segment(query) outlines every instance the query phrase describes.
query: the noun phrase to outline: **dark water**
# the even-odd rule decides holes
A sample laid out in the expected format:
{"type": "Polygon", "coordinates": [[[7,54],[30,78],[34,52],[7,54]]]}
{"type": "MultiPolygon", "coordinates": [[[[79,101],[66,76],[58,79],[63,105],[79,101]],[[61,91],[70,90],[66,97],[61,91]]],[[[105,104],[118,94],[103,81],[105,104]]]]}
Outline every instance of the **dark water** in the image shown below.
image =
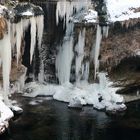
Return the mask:
{"type": "Polygon", "coordinates": [[[55,101],[49,100],[45,100],[41,103],[37,105],[30,105],[29,102],[34,99],[19,97],[19,101],[22,105],[24,112],[22,116],[12,122],[10,126],[9,133],[4,136],[0,137],[0,140],[140,140],[140,102],[134,103],[128,105],[128,109],[123,116],[119,115],[120,116],[109,116],[105,114],[107,113],[97,111],[92,109],[92,107],[85,107],[81,110],[75,110],[67,108],[67,104],[55,101]]]}

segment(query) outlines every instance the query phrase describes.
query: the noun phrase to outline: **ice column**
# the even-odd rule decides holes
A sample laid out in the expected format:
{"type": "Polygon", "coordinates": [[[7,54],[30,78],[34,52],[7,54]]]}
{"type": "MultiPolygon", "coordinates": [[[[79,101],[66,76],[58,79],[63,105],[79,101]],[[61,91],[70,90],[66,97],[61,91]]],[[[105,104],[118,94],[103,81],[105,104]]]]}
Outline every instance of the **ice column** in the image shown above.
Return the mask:
{"type": "Polygon", "coordinates": [[[30,64],[32,62],[34,50],[36,45],[36,29],[37,31],[36,26],[36,21],[35,17],[31,17],[33,18],[30,18],[31,30],[31,41],[30,54],[30,64]]]}
{"type": "Polygon", "coordinates": [[[96,39],[95,45],[95,49],[94,54],[95,52],[94,57],[94,72],[95,70],[94,75],[94,79],[96,79],[97,73],[99,70],[99,60],[100,48],[102,36],[101,29],[100,25],[97,25],[96,39]]]}
{"type": "Polygon", "coordinates": [[[0,41],[0,53],[2,61],[2,68],[3,80],[3,84],[4,96],[3,94],[4,98],[5,104],[10,105],[10,103],[8,99],[9,88],[9,84],[11,65],[11,44],[10,39],[11,41],[10,36],[10,24],[8,21],[7,25],[8,23],[8,33],[3,36],[5,37],[1,40],[0,41]]]}
{"type": "Polygon", "coordinates": [[[23,34],[23,30],[22,19],[20,22],[16,24],[16,42],[17,56],[17,65],[18,63],[21,51],[21,45],[23,34]]]}
{"type": "Polygon", "coordinates": [[[72,63],[73,55],[73,36],[71,34],[73,31],[73,24],[71,23],[69,23],[67,29],[66,34],[63,41],[63,44],[59,46],[59,50],[58,54],[56,58],[56,66],[57,76],[59,80],[59,83],[62,84],[70,81],[71,64],[72,63]]]}
{"type": "Polygon", "coordinates": [[[76,82],[79,82],[81,78],[82,70],[83,69],[81,69],[84,56],[84,52],[85,42],[85,27],[82,32],[80,31],[78,39],[78,44],[77,42],[76,48],[75,48],[77,53],[75,54],[77,54],[76,59],[76,82]],[[80,73],[81,71],[81,75],[80,73]]]}

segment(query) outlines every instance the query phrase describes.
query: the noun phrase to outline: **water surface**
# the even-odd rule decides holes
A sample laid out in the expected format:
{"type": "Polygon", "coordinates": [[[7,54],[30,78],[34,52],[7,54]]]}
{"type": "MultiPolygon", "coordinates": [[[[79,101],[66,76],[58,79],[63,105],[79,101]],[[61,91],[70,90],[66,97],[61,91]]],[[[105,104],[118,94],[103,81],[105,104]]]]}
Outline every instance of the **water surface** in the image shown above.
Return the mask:
{"type": "MultiPolygon", "coordinates": [[[[43,102],[36,105],[30,105],[30,102],[34,100],[30,98],[19,97],[19,102],[24,110],[24,114],[17,119],[12,121],[10,125],[9,133],[2,137],[0,137],[0,140],[140,140],[140,102],[134,103],[128,105],[128,109],[124,115],[110,116],[106,115],[106,113],[97,111],[92,108],[93,107],[86,106],[81,110],[74,110],[68,108],[66,103],[64,103],[52,100],[43,100],[43,102]]],[[[36,100],[40,102],[42,100],[38,99],[36,100]]]]}

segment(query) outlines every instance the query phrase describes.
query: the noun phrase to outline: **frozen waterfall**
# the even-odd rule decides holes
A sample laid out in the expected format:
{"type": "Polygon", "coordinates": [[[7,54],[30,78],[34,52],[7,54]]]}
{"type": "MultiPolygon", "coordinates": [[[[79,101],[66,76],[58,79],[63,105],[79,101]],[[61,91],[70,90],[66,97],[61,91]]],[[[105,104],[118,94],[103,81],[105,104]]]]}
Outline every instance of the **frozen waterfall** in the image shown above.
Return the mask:
{"type": "Polygon", "coordinates": [[[81,31],[80,31],[78,39],[78,42],[75,48],[76,53],[77,51],[76,55],[77,53],[76,60],[76,82],[79,82],[81,78],[81,73],[82,69],[81,71],[82,65],[82,63],[84,56],[85,51],[84,53],[85,41],[85,28],[81,31]]]}
{"type": "Polygon", "coordinates": [[[3,95],[5,104],[10,105],[10,103],[8,99],[9,87],[10,72],[11,68],[11,49],[10,34],[10,22],[7,22],[8,26],[8,33],[5,34],[3,39],[1,40],[0,41],[0,54],[2,62],[2,66],[3,82],[3,87],[4,93],[3,95]]]}
{"type": "Polygon", "coordinates": [[[95,46],[94,53],[94,72],[95,70],[94,75],[94,79],[96,79],[97,73],[99,70],[99,60],[100,48],[102,36],[101,29],[100,25],[97,25],[96,38],[95,46]]]}
{"type": "Polygon", "coordinates": [[[73,36],[71,35],[73,32],[73,23],[69,23],[67,27],[66,34],[63,41],[62,45],[59,46],[59,50],[58,54],[56,58],[56,72],[57,70],[56,74],[59,80],[59,83],[62,84],[70,81],[71,65],[73,57],[73,36]]]}

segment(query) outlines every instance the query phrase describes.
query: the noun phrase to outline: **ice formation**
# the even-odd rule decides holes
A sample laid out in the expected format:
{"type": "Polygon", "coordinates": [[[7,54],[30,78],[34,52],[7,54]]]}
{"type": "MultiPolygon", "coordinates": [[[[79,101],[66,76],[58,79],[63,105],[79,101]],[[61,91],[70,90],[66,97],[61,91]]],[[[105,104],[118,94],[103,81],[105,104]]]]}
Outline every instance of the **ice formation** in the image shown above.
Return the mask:
{"type": "MultiPolygon", "coordinates": [[[[73,33],[73,24],[70,20],[73,15],[74,10],[73,12],[74,7],[78,12],[83,6],[87,7],[86,6],[82,4],[84,3],[76,5],[78,3],[74,2],[69,2],[59,1],[61,2],[57,2],[56,17],[56,21],[57,25],[59,23],[59,19],[64,19],[64,23],[66,23],[66,33],[64,37],[63,42],[58,48],[59,48],[58,53],[56,59],[56,74],[59,80],[60,85],[55,85],[51,87],[53,89],[50,89],[50,84],[49,87],[49,92],[44,92],[44,88],[47,88],[48,85],[43,87],[43,92],[41,89],[38,91],[33,92],[28,96],[36,96],[39,94],[48,95],[52,95],[54,99],[61,101],[68,102],[69,102],[69,106],[72,106],[77,104],[81,104],[83,105],[88,104],[92,104],[95,108],[100,109],[104,109],[109,110],[114,109],[116,110],[125,108],[125,105],[123,103],[123,97],[119,95],[115,94],[116,90],[116,89],[111,87],[109,80],[106,78],[106,74],[104,73],[99,72],[99,62],[100,48],[102,37],[108,37],[108,32],[109,28],[106,24],[106,26],[101,26],[97,23],[96,39],[93,45],[94,51],[94,67],[95,69],[94,78],[98,77],[99,81],[99,83],[90,84],[88,83],[90,63],[89,61],[83,62],[84,57],[85,53],[85,29],[79,32],[78,42],[75,47],[76,56],[75,61],[76,83],[71,85],[70,80],[71,66],[74,56],[73,47],[74,47],[72,31],[73,33]],[[121,105],[117,105],[117,102],[121,103],[119,104],[121,105]],[[101,101],[98,99],[102,99],[101,101]]],[[[90,10],[88,15],[84,16],[88,23],[89,22],[94,21],[92,22],[97,22],[97,12],[90,10]],[[93,21],[90,17],[94,17],[93,21]]]]}
{"type": "Polygon", "coordinates": [[[69,82],[70,80],[71,65],[74,53],[73,55],[73,36],[71,34],[73,31],[73,25],[74,24],[70,23],[69,24],[67,27],[66,34],[63,41],[62,45],[59,46],[59,50],[58,54],[56,58],[56,69],[57,73],[56,74],[59,80],[59,83],[62,84],[66,82],[69,82]]]}
{"type": "MultiPolygon", "coordinates": [[[[20,58],[21,48],[21,44],[23,36],[23,30],[22,19],[20,22],[16,24],[16,42],[17,56],[17,63],[18,65],[19,56],[20,58]]],[[[13,34],[14,34],[14,33],[13,32],[13,34]]]]}
{"type": "Polygon", "coordinates": [[[42,36],[43,36],[44,22],[44,16],[37,16],[36,19],[37,31],[38,43],[38,47],[41,48],[42,36]]]}
{"type": "Polygon", "coordinates": [[[98,109],[115,110],[125,109],[126,107],[123,103],[123,97],[115,93],[117,89],[118,88],[112,88],[111,85],[112,83],[106,78],[106,74],[104,73],[99,73],[100,84],[95,84],[97,83],[92,84],[86,83],[88,82],[84,82],[78,83],[80,84],[76,86],[68,82],[61,85],[42,85],[34,82],[32,83],[27,84],[25,88],[25,92],[24,96],[35,97],[39,96],[37,95],[48,96],[53,96],[54,99],[61,101],[67,102],[71,105],[76,104],[77,102],[81,104],[82,105],[88,105],[86,104],[92,105],[96,108],[98,109]],[[99,98],[103,98],[102,99],[100,102],[99,98]],[[116,104],[119,103],[121,104],[116,104]]]}
{"type": "Polygon", "coordinates": [[[85,42],[85,27],[82,32],[80,30],[77,46],[76,44],[75,51],[77,52],[76,55],[77,53],[76,60],[76,82],[79,82],[81,79],[81,72],[82,64],[84,56],[84,52],[85,42]]]}
{"type": "Polygon", "coordinates": [[[97,73],[99,70],[99,60],[100,48],[102,36],[101,29],[100,25],[97,25],[96,39],[95,46],[95,47],[94,51],[95,49],[94,54],[95,52],[94,57],[94,79],[96,79],[97,73]]]}
{"type": "Polygon", "coordinates": [[[30,64],[32,62],[33,56],[34,51],[36,43],[36,20],[33,16],[31,19],[30,17],[31,31],[31,41],[30,54],[30,64]]]}
{"type": "Polygon", "coordinates": [[[86,0],[85,0],[81,2],[81,0],[72,1],[62,0],[64,1],[59,1],[57,2],[56,11],[56,21],[57,25],[59,23],[59,19],[64,19],[64,25],[66,22],[66,26],[69,21],[71,16],[73,16],[74,13],[79,11],[83,9],[83,8],[87,9],[91,2],[92,1],[86,0]]]}
{"type": "Polygon", "coordinates": [[[11,68],[11,49],[10,34],[10,22],[7,22],[8,26],[8,33],[5,34],[3,39],[1,40],[0,41],[0,53],[2,64],[2,69],[3,81],[3,85],[4,95],[3,93],[5,103],[8,105],[10,104],[8,99],[9,87],[10,72],[11,68]]]}

